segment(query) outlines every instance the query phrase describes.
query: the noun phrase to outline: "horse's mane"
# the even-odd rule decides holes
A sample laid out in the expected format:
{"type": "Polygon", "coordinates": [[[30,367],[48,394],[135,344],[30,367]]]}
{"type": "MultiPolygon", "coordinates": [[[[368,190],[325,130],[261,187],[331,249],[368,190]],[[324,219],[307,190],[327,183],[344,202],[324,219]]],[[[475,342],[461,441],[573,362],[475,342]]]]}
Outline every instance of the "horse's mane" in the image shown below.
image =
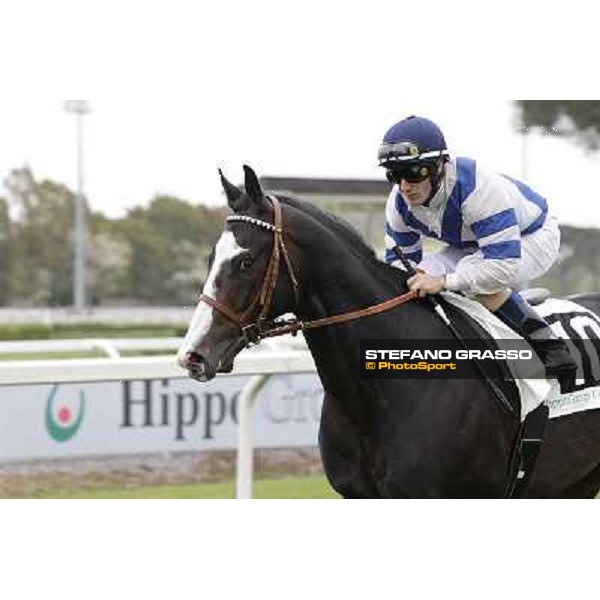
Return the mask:
{"type": "Polygon", "coordinates": [[[339,217],[318,207],[314,204],[308,201],[286,196],[280,196],[276,196],[285,204],[292,206],[298,210],[309,215],[332,231],[335,234],[356,254],[365,260],[372,261],[383,264],[377,257],[375,252],[365,241],[360,233],[346,221],[339,217]]]}

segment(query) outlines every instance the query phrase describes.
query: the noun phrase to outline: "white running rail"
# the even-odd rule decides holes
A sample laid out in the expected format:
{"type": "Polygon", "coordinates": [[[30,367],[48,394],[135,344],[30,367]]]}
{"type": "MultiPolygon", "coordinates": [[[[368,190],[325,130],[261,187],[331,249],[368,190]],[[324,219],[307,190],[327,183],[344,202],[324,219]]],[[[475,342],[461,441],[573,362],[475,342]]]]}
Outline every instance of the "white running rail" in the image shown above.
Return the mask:
{"type": "MultiPolygon", "coordinates": [[[[0,361],[0,385],[13,385],[133,380],[138,379],[165,379],[187,377],[187,372],[176,364],[175,356],[171,356],[54,360],[0,361]]],[[[234,372],[228,375],[253,375],[240,394],[236,487],[236,498],[252,498],[253,453],[252,424],[252,413],[258,394],[272,375],[286,373],[308,373],[316,370],[311,354],[306,350],[276,350],[254,351],[244,351],[237,357],[234,372]]]]}
{"type": "Polygon", "coordinates": [[[0,341],[0,354],[28,354],[62,352],[80,352],[100,350],[106,353],[110,358],[118,358],[122,351],[162,351],[166,353],[177,350],[181,344],[183,338],[175,337],[165,337],[161,338],[135,338],[127,339],[123,338],[99,339],[71,339],[49,340],[0,341]]]}

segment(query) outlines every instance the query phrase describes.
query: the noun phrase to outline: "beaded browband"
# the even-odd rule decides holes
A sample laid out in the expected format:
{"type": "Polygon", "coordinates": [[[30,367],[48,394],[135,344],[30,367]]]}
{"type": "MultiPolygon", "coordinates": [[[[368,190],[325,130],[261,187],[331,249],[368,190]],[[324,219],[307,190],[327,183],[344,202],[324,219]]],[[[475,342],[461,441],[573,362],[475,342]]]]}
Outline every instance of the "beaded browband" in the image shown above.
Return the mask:
{"type": "Polygon", "coordinates": [[[256,226],[261,227],[270,231],[276,231],[276,227],[272,224],[249,216],[241,215],[232,215],[226,218],[226,222],[245,222],[256,226]]]}

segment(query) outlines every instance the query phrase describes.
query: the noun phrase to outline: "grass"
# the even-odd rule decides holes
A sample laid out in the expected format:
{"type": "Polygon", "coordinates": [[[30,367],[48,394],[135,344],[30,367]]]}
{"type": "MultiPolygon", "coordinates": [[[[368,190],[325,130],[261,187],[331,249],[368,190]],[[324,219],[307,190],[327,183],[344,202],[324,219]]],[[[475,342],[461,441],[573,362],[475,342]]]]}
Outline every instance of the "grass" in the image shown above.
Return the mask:
{"type": "MultiPolygon", "coordinates": [[[[219,483],[201,484],[173,485],[108,488],[99,488],[91,490],[70,490],[62,492],[47,492],[36,497],[40,498],[71,499],[231,499],[235,497],[235,488],[233,480],[219,483]]],[[[338,497],[327,482],[324,476],[309,476],[305,477],[295,477],[255,480],[253,490],[253,497],[260,499],[333,499],[338,497]]]]}

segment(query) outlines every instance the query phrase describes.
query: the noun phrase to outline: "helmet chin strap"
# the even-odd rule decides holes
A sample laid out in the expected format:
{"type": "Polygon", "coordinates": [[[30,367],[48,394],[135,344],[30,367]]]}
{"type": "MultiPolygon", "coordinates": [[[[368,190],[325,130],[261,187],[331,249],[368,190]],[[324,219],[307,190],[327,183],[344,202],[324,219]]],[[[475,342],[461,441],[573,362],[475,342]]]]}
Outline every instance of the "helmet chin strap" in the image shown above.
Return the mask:
{"type": "Polygon", "coordinates": [[[431,190],[430,194],[424,203],[426,207],[429,203],[437,193],[440,187],[443,177],[445,168],[445,164],[447,161],[445,157],[440,158],[440,163],[437,170],[435,174],[430,177],[431,183],[431,190]]]}

